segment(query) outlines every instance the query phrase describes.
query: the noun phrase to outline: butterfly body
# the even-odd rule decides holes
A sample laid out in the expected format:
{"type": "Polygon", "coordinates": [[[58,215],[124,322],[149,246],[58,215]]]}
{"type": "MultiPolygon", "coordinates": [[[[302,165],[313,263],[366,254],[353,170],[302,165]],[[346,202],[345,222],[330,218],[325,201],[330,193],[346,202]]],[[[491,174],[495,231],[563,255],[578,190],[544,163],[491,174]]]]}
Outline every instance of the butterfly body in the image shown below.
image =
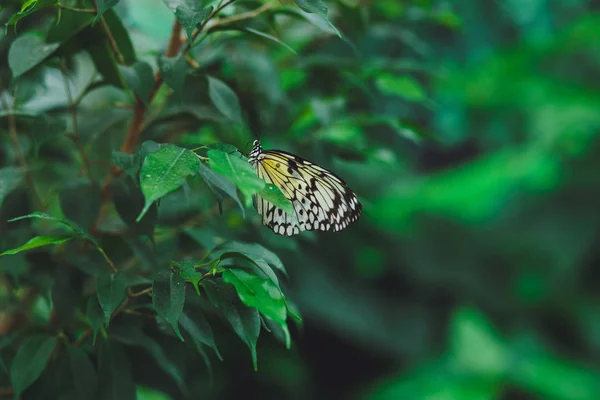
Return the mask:
{"type": "Polygon", "coordinates": [[[355,195],[338,176],[310,161],[288,152],[277,150],[263,150],[258,139],[249,154],[249,161],[255,168],[259,177],[277,186],[286,198],[292,203],[295,213],[295,219],[278,207],[259,197],[255,197],[255,204],[258,212],[262,217],[263,224],[278,234],[288,236],[296,235],[302,230],[340,231],[358,219],[362,210],[362,206],[355,195]]]}

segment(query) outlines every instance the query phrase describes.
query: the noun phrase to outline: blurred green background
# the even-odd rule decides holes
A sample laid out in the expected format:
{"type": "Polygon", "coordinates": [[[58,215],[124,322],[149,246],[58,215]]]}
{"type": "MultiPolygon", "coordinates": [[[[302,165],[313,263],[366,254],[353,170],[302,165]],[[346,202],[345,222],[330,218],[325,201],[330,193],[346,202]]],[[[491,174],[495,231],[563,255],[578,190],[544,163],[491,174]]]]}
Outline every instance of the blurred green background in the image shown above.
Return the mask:
{"type": "MultiPolygon", "coordinates": [[[[182,102],[159,98],[144,130],[144,139],[187,145],[215,142],[230,143],[247,152],[256,133],[265,147],[289,151],[310,159],[342,176],[364,204],[364,214],[358,222],[340,233],[305,233],[296,238],[278,237],[262,225],[251,209],[246,220],[233,202],[225,202],[223,216],[215,215],[215,203],[207,189],[192,196],[185,189],[164,198],[159,209],[161,228],[185,223],[190,215],[201,216],[204,230],[220,237],[259,242],[281,256],[290,274],[285,293],[298,307],[305,323],[292,329],[292,350],[264,331],[258,343],[258,372],[254,372],[245,344],[224,329],[215,335],[225,361],[213,360],[212,385],[203,362],[186,362],[187,382],[203,398],[243,398],[255,393],[267,398],[429,399],[434,400],[525,399],[600,399],[600,134],[600,13],[592,0],[437,1],[433,0],[329,0],[329,19],[342,35],[314,14],[303,20],[284,15],[252,21],[249,26],[272,34],[294,50],[257,36],[230,31],[208,37],[189,54],[201,67],[187,78],[182,102]],[[215,116],[198,70],[224,79],[238,95],[248,128],[236,128],[215,116]]],[[[128,98],[114,87],[101,87],[84,98],[80,112],[81,135],[94,152],[95,169],[106,172],[111,149],[118,147],[130,114],[114,105],[128,98]]],[[[156,66],[156,57],[166,45],[174,16],[161,0],[122,0],[115,9],[128,29],[138,57],[156,66]]],[[[59,71],[46,69],[19,83],[22,111],[58,113],[67,101],[59,71]]],[[[72,178],[58,139],[44,144],[41,157],[54,162],[55,169],[35,172],[41,182],[72,178]]],[[[93,77],[93,65],[88,54],[79,53],[71,60],[75,93],[93,77]]],[[[148,356],[138,351],[134,371],[137,380],[151,385],[164,378],[143,362],[148,356]]],[[[2,221],[27,211],[13,207],[20,197],[14,195],[0,210],[2,221]]],[[[33,18],[21,20],[17,29],[51,29],[52,24],[33,18]]],[[[2,59],[15,36],[9,31],[0,42],[2,59]]],[[[158,229],[157,245],[169,258],[171,241],[161,241],[158,229]]],[[[6,145],[3,156],[7,165],[14,156],[6,145]]],[[[10,14],[6,9],[0,15],[4,22],[10,14]]]]}

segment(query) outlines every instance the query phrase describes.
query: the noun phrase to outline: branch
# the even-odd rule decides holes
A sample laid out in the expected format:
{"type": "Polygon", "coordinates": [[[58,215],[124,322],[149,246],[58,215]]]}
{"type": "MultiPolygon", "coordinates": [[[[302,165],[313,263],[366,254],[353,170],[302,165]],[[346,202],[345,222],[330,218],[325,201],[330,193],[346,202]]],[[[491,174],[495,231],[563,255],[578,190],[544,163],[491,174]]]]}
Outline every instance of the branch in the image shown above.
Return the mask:
{"type": "MultiPolygon", "coordinates": [[[[100,19],[100,25],[103,30],[109,44],[117,60],[120,65],[125,65],[125,61],[123,56],[118,47],[117,43],[108,26],[105,20],[104,15],[100,19]]],[[[98,8],[96,0],[92,0],[96,14],[98,12],[98,8]]]]}
{"type": "Polygon", "coordinates": [[[243,13],[238,14],[227,18],[220,19],[211,24],[206,24],[204,30],[208,31],[216,27],[254,18],[264,12],[265,12],[277,6],[273,3],[268,3],[254,10],[243,13]]]}

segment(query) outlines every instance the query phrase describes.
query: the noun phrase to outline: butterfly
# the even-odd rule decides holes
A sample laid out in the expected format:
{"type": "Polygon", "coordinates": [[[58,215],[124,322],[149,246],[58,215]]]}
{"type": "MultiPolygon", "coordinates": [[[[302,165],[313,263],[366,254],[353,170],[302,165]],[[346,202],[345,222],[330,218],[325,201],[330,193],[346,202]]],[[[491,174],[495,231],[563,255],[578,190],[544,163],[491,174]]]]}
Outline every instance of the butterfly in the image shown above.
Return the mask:
{"type": "Polygon", "coordinates": [[[279,235],[290,236],[297,234],[301,231],[319,230],[324,231],[340,231],[359,218],[362,210],[362,206],[354,192],[347,187],[344,181],[333,173],[299,156],[280,150],[268,150],[264,151],[259,141],[255,139],[252,149],[248,155],[250,164],[254,166],[258,176],[267,182],[277,186],[286,198],[292,203],[296,219],[281,209],[256,195],[254,201],[258,214],[262,216],[262,223],[279,235]]]}

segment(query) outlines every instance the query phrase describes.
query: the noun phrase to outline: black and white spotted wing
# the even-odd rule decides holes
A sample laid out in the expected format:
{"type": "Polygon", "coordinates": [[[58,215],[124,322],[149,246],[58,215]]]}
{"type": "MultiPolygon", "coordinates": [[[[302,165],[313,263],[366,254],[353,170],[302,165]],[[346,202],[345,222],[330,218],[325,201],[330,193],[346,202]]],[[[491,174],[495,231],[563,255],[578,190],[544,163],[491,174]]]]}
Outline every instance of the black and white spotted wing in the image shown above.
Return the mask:
{"type": "Polygon", "coordinates": [[[279,188],[286,198],[290,200],[294,208],[296,220],[279,208],[257,196],[254,201],[258,212],[262,217],[263,224],[278,234],[288,236],[296,235],[303,230],[339,231],[358,219],[361,213],[362,207],[356,196],[346,185],[343,180],[331,172],[311,162],[296,155],[282,151],[274,150],[263,151],[259,141],[255,141],[254,146],[249,155],[249,162],[255,166],[258,176],[279,188]]]}

